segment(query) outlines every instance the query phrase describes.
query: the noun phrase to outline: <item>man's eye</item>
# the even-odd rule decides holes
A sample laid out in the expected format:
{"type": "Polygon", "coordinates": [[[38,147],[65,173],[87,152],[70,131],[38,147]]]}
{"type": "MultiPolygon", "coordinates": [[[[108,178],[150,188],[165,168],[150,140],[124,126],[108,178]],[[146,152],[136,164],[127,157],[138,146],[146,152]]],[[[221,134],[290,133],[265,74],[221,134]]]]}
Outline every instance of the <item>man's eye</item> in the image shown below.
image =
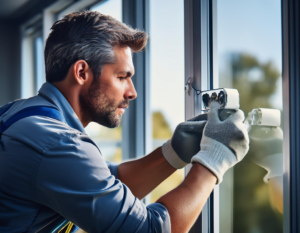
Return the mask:
{"type": "Polygon", "coordinates": [[[120,80],[123,80],[127,78],[128,77],[119,77],[120,80]]]}

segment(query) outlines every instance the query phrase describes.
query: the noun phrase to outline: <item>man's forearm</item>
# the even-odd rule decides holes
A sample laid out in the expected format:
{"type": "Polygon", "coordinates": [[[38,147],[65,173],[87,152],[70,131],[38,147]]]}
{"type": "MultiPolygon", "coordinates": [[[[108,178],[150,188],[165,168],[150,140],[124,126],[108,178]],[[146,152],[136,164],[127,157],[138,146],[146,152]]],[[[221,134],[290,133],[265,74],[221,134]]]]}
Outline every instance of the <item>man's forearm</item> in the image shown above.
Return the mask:
{"type": "Polygon", "coordinates": [[[128,161],[123,163],[118,166],[118,176],[121,181],[129,187],[132,192],[137,198],[142,199],[163,181],[173,173],[177,170],[171,166],[166,160],[163,155],[160,147],[148,155],[139,159],[128,161]]]}
{"type": "Polygon", "coordinates": [[[168,211],[170,216],[172,229],[172,233],[177,233],[187,232],[192,226],[196,220],[200,213],[206,201],[214,187],[216,183],[216,177],[207,169],[199,163],[195,163],[187,176],[183,182],[176,188],[170,192],[160,198],[157,202],[160,203],[166,207],[168,211]]]}
{"type": "MultiPolygon", "coordinates": [[[[181,185],[160,198],[157,202],[160,203],[166,207],[170,216],[172,229],[172,233],[179,232],[177,233],[187,232],[196,220],[200,213],[205,203],[216,183],[216,176],[199,163],[195,163],[187,176],[181,185]]],[[[119,165],[118,170],[119,179],[129,187],[134,195],[140,199],[144,197],[149,193],[166,178],[176,171],[165,159],[162,154],[161,147],[141,159],[125,162],[119,165]]]]}

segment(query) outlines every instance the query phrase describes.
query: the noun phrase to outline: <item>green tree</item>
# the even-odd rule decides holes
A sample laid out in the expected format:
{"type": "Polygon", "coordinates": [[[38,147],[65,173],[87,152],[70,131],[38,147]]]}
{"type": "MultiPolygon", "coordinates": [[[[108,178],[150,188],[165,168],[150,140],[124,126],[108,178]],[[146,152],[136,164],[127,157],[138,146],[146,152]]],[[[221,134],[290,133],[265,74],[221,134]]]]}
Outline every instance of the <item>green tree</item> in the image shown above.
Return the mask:
{"type": "Polygon", "coordinates": [[[235,54],[231,56],[232,58],[232,70],[233,88],[238,89],[240,96],[240,104],[241,108],[246,114],[254,108],[273,108],[269,100],[271,95],[275,93],[276,89],[276,82],[280,77],[280,73],[275,65],[271,61],[264,63],[259,62],[258,59],[251,55],[245,54],[235,54]],[[251,73],[256,72],[256,75],[260,77],[253,78],[251,73]]]}

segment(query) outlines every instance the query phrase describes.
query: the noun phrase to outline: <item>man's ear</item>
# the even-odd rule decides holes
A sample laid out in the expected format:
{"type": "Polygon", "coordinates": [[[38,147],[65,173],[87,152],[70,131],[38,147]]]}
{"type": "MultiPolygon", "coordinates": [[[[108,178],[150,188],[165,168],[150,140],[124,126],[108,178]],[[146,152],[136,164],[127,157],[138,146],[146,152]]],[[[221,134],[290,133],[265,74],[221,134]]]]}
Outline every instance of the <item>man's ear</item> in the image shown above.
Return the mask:
{"type": "Polygon", "coordinates": [[[87,62],[83,60],[79,60],[75,62],[73,66],[73,71],[75,80],[79,85],[83,85],[91,80],[93,77],[91,69],[87,63],[87,62]]]}

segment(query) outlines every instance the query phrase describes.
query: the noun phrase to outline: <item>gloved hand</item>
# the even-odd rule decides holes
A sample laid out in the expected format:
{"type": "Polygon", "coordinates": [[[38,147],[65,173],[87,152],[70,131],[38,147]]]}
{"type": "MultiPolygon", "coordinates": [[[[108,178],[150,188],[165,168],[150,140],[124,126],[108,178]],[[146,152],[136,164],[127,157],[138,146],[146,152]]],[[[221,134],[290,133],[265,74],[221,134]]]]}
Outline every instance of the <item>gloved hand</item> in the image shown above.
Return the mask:
{"type": "Polygon", "coordinates": [[[207,117],[205,113],[187,121],[182,123],[177,126],[171,139],[167,141],[167,142],[163,144],[162,149],[163,154],[166,159],[173,167],[178,169],[182,168],[191,162],[191,158],[200,150],[200,142],[202,137],[202,133],[205,125],[207,117]]]}
{"type": "Polygon", "coordinates": [[[194,156],[192,158],[192,162],[196,162],[200,163],[209,169],[217,178],[217,184],[222,182],[223,176],[227,170],[238,162],[242,160],[248,151],[249,147],[249,140],[246,123],[243,123],[244,119],[244,113],[240,110],[235,110],[237,111],[222,122],[219,118],[218,112],[219,104],[214,102],[210,105],[210,110],[208,114],[208,120],[204,130],[200,146],[201,150],[194,156]]]}
{"type": "Polygon", "coordinates": [[[264,182],[268,184],[268,180],[275,177],[279,177],[283,175],[283,153],[282,149],[283,143],[283,133],[280,127],[258,126],[255,125],[251,127],[249,134],[250,140],[250,144],[251,160],[255,163],[263,168],[268,171],[267,175],[264,178],[264,182]]]}

